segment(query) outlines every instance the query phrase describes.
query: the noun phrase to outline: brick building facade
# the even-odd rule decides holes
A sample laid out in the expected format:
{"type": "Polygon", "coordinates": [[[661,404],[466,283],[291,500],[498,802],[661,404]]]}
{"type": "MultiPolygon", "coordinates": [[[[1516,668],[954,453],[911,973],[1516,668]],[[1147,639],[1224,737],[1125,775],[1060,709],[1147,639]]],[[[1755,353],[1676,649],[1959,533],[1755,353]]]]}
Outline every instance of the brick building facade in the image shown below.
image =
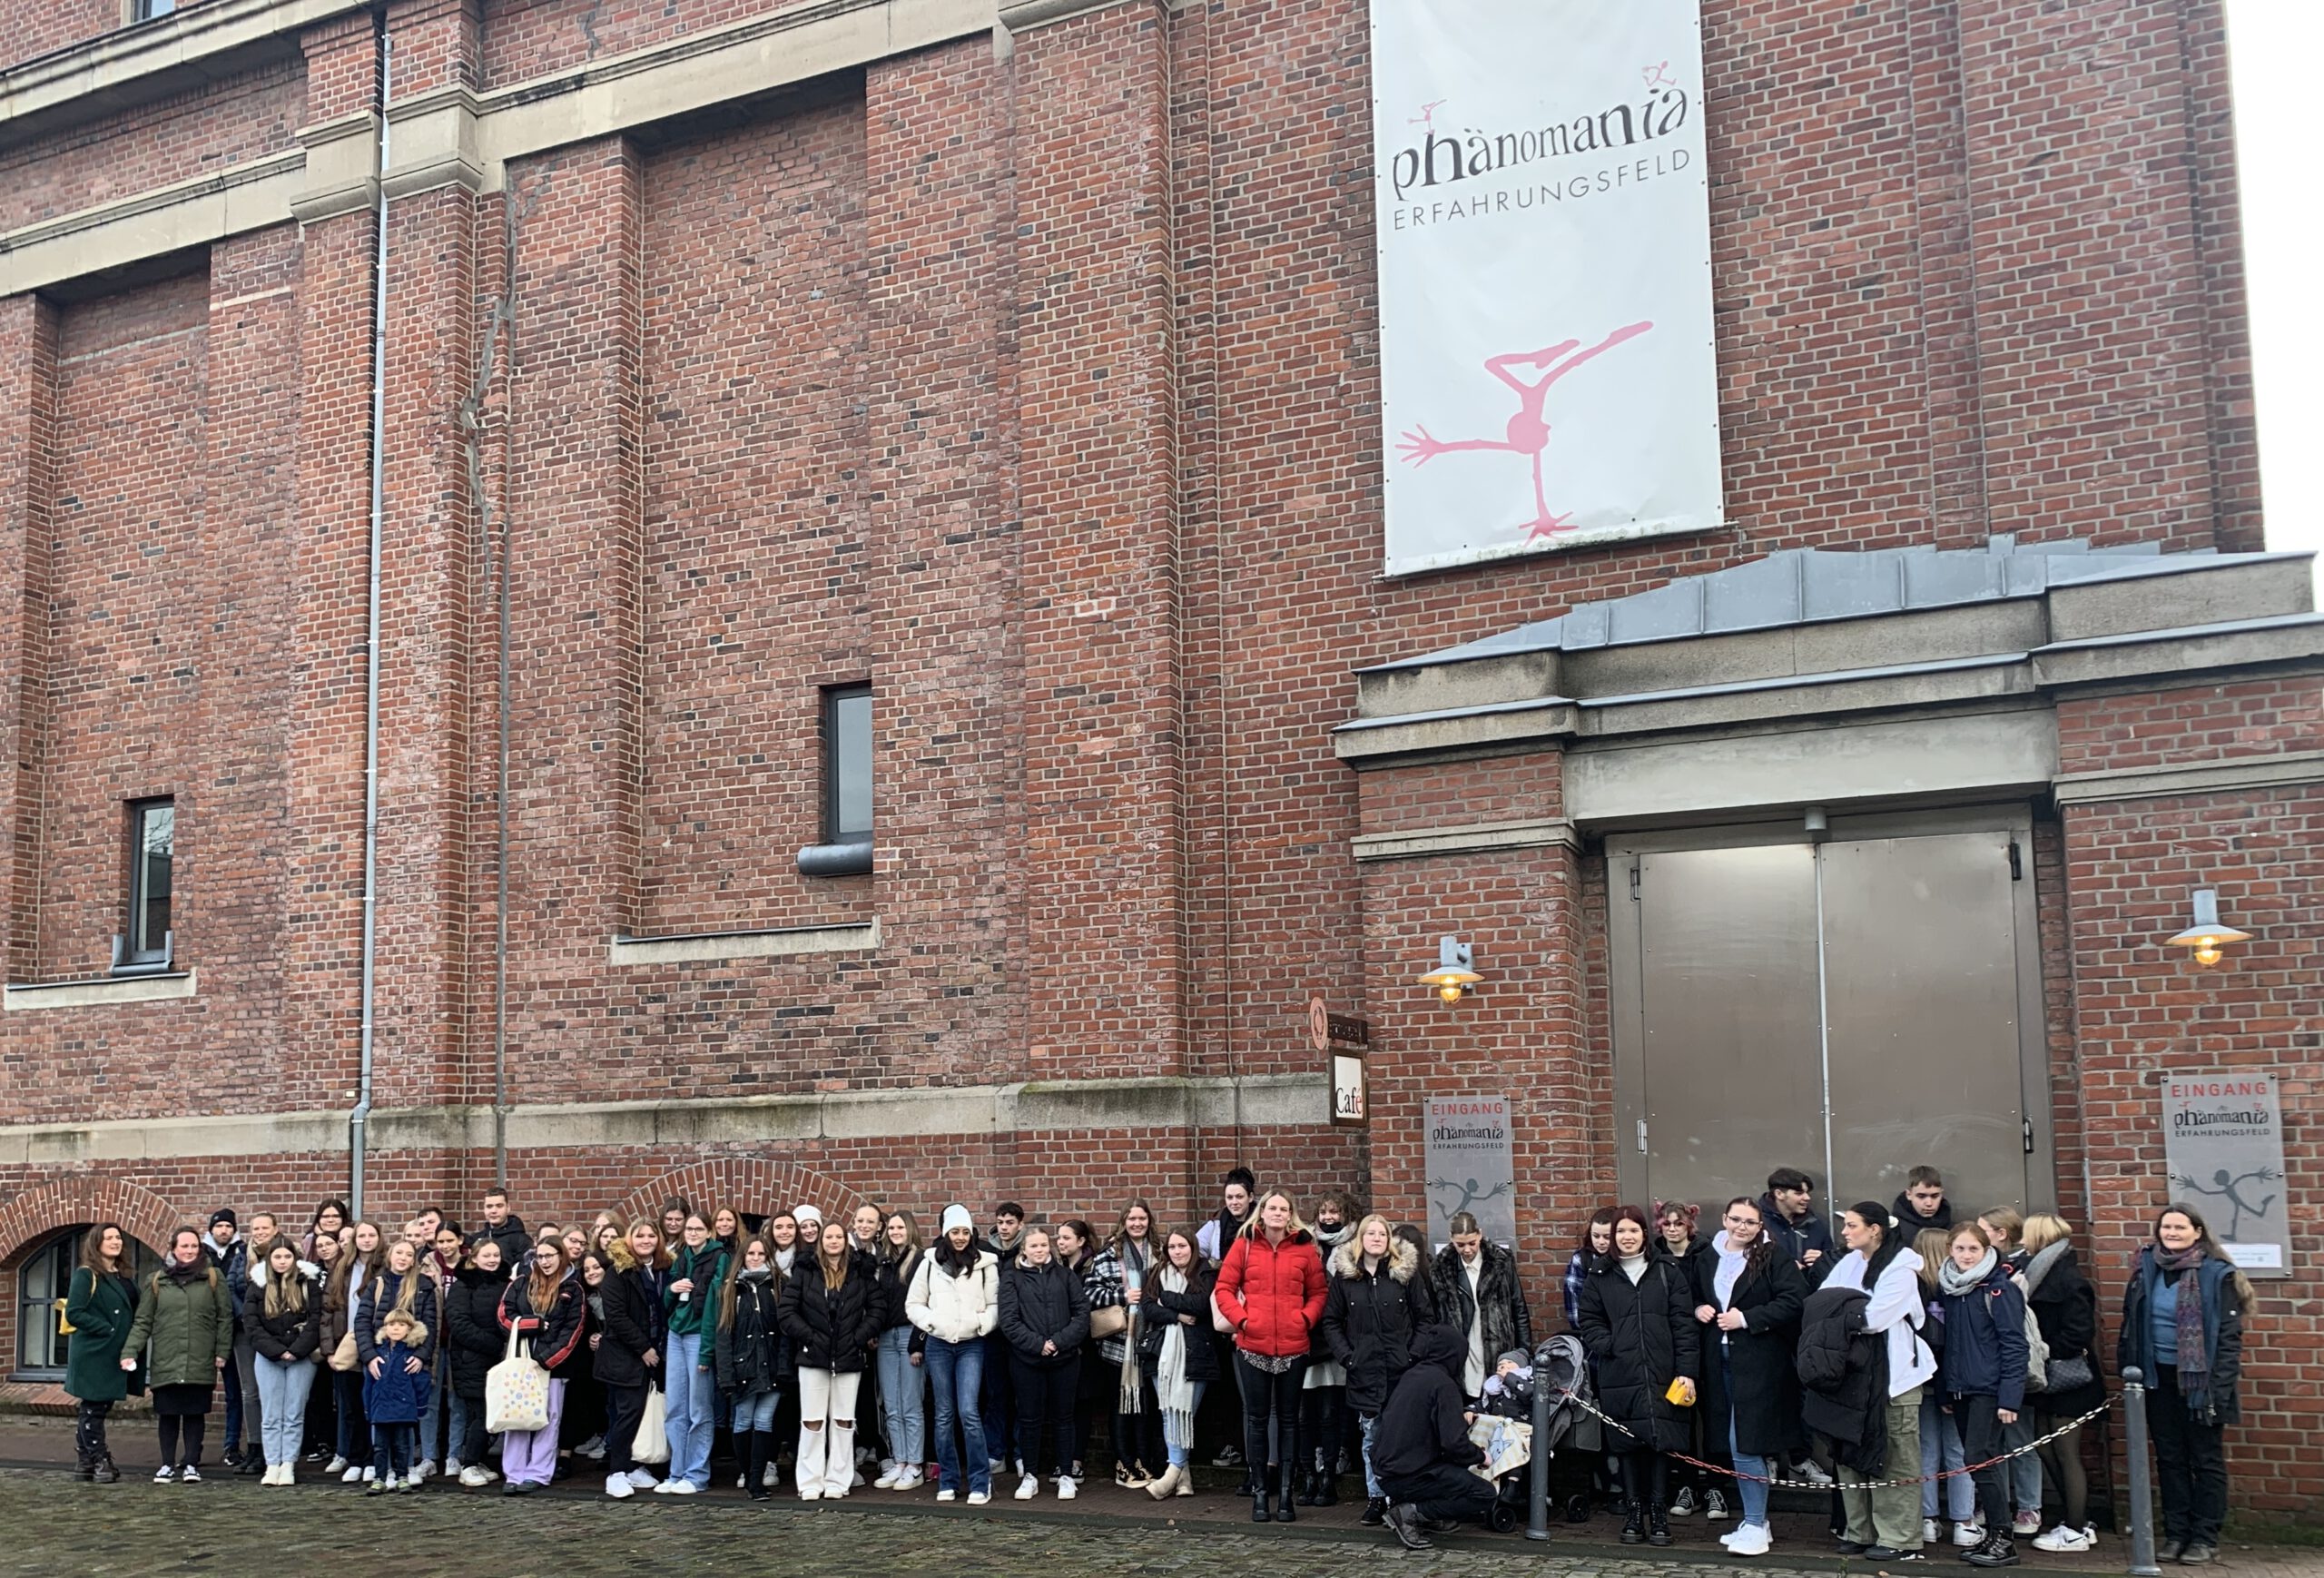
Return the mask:
{"type": "Polygon", "coordinates": [[[2215,0],[1963,0],[1818,11],[1705,0],[1704,41],[1727,528],[1383,580],[1366,16],[1362,1],[852,0],[618,7],[572,0],[202,0],[136,22],[120,0],[0,5],[0,1284],[62,1229],[114,1214],[148,1238],[223,1200],[301,1212],[345,1187],[369,1040],[362,1188],[382,1209],[472,1198],[500,1165],[533,1219],[692,1190],[763,1208],[800,1196],[1103,1209],[1134,1188],[1184,1218],[1229,1163],[1422,1214],[1423,1093],[1512,1095],[1523,1271],[1544,1303],[1579,1219],[1621,1173],[1613,879],[1630,835],[1833,814],[2008,813],[2030,853],[2042,1198],[2091,1229],[2109,1287],[2164,1190],[2152,1078],[2159,1070],[2267,1065],[2284,1089],[2296,1277],[2265,1286],[2236,1456],[2239,1497],[2272,1513],[2319,1504],[2316,1271],[2319,648],[2298,564],[2182,559],[2261,548],[2222,15],[2215,0]],[[1822,682],[1802,606],[1782,659],[1686,631],[1718,678],[1820,676],[1782,715],[1649,674],[1631,692],[1674,692],[1622,724],[1606,655],[1475,658],[1468,645],[1800,550],[1925,549],[2024,565],[2059,545],[2156,550],[2166,574],[2019,582],[1943,612],[1903,597],[1872,641],[1985,679],[1822,682]],[[877,829],[868,872],[800,857],[826,847],[825,697],[871,684],[877,829]],[[131,807],[168,799],[176,819],[166,968],[110,971],[129,921],[131,807]],[[1371,1128],[1333,1129],[1305,1021],[1311,996],[1373,1023],[1371,1128]],[[1702,780],[1756,729],[1791,740],[1747,791],[1671,799],[1624,729],[1702,780]],[[2256,940],[2201,975],[2161,947],[2200,878],[2256,940]],[[1487,989],[1449,1011],[1415,983],[1444,931],[1474,940],[1487,989]],[[1879,781],[1824,771],[1863,718],[1909,733],[1879,781]]]}

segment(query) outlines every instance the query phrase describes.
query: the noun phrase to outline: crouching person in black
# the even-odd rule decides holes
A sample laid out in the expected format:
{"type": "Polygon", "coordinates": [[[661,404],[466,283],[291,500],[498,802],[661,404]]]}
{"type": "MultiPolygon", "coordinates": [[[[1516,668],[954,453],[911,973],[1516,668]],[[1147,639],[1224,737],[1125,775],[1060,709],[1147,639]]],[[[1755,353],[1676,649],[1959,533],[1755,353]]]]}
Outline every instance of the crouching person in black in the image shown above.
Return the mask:
{"type": "Polygon", "coordinates": [[[1491,1523],[1495,1499],[1493,1484],[1470,1471],[1486,1461],[1483,1454],[1467,1436],[1473,1416],[1463,1411],[1461,1386],[1467,1346],[1462,1336],[1448,1325],[1421,1327],[1412,1341],[1413,1364],[1397,1381],[1375,1428],[1373,1447],[1374,1467],[1389,1501],[1386,1522],[1407,1549],[1430,1548],[1427,1532],[1442,1532],[1461,1522],[1491,1523]]]}

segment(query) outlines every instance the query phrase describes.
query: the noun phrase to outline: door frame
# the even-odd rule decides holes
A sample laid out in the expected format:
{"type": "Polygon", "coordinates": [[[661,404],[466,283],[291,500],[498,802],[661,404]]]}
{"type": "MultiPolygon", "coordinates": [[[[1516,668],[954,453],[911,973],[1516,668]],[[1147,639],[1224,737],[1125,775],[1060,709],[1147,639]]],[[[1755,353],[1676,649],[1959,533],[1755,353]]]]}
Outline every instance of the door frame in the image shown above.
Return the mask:
{"type": "MultiPolygon", "coordinates": [[[[1608,1000],[1612,1074],[1616,1181],[1621,1199],[1643,1202],[1647,1198],[1646,1157],[1639,1135],[1646,1116],[1643,947],[1630,883],[1638,856],[1659,853],[1979,833],[2008,833],[2022,850],[2023,879],[2012,883],[2021,1106],[2027,1139],[2024,1188],[2027,1212],[2055,1209],[2057,1194],[2053,1098],[2048,1061],[2048,1036],[2030,804],[2014,804],[1830,815],[1826,837],[1810,837],[1799,817],[1607,834],[1602,846],[1608,911],[1608,1000]]],[[[1843,1208],[1828,1195],[1833,1180],[1823,1178],[1819,1189],[1828,1214],[1843,1208]]]]}

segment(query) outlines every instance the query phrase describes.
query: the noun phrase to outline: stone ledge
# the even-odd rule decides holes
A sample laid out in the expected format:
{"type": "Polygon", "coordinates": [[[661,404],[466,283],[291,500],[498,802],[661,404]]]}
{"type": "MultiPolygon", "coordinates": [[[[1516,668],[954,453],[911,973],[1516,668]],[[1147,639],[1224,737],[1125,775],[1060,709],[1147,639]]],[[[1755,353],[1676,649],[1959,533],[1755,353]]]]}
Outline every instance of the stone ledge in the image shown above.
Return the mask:
{"type": "Polygon", "coordinates": [[[14,1011],[111,1006],[129,1003],[190,999],[197,995],[197,971],[190,969],[183,971],[162,974],[6,985],[5,991],[5,1010],[14,1011]]]}
{"type": "Polygon", "coordinates": [[[261,54],[296,55],[298,32],[318,22],[367,8],[371,0],[212,0],[151,21],[126,25],[0,71],[0,146],[6,146],[61,125],[106,115],[182,91],[192,84],[232,75],[255,63],[248,57],[261,54]]]}
{"type": "Polygon", "coordinates": [[[881,941],[880,922],[876,917],[868,922],[660,937],[615,937],[610,941],[609,963],[625,966],[704,962],[717,962],[736,959],[805,955],[877,950],[881,941]]]}
{"type": "Polygon", "coordinates": [[[1094,13],[1139,2],[1136,0],[1016,0],[1000,5],[998,18],[1000,26],[1014,36],[1033,29],[1094,13]]]}
{"type": "Polygon", "coordinates": [[[2324,750],[2263,754],[2065,774],[2055,781],[2053,794],[2060,804],[2077,804],[2199,794],[2225,794],[2324,782],[2324,750]]]}
{"type": "Polygon", "coordinates": [[[1560,820],[1528,820],[1433,829],[1363,833],[1351,840],[1351,852],[1357,862],[1367,862],[1553,846],[1578,848],[1581,839],[1571,822],[1560,820]]]}
{"type": "MultiPolygon", "coordinates": [[[[1326,1125],[1325,1080],[1318,1074],[1041,1081],[1001,1085],[886,1088],[790,1094],[513,1107],[508,1112],[507,1143],[516,1149],[981,1136],[1032,1130],[1196,1126],[1270,1128],[1326,1125]]],[[[0,1166],[52,1167],[112,1162],[347,1152],[349,1119],[342,1110],[288,1113],[121,1119],[0,1127],[0,1166]]],[[[376,1110],[370,1116],[371,1153],[489,1149],[492,1110],[484,1105],[376,1110]]]]}
{"type": "Polygon", "coordinates": [[[291,150],[29,225],[0,236],[0,296],[37,289],[146,258],[161,256],[290,221],[304,176],[303,151],[291,150]]]}

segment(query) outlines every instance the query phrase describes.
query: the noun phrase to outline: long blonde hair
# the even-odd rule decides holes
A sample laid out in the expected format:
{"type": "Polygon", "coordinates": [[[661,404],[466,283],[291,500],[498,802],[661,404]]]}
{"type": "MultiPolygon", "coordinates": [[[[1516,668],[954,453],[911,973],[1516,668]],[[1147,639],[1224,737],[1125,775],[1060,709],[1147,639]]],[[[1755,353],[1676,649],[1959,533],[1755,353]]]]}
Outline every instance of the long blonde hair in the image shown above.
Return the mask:
{"type": "Polygon", "coordinates": [[[1279,1188],[1269,1188],[1259,1194],[1255,1200],[1248,1218],[1240,1229],[1238,1237],[1256,1238],[1265,1231],[1261,1225],[1264,1209],[1269,1200],[1279,1198],[1285,1201],[1290,1211],[1289,1221],[1285,1230],[1285,1239],[1308,1230],[1307,1224],[1302,1219],[1295,1201],[1288,1191],[1279,1188]]]}

